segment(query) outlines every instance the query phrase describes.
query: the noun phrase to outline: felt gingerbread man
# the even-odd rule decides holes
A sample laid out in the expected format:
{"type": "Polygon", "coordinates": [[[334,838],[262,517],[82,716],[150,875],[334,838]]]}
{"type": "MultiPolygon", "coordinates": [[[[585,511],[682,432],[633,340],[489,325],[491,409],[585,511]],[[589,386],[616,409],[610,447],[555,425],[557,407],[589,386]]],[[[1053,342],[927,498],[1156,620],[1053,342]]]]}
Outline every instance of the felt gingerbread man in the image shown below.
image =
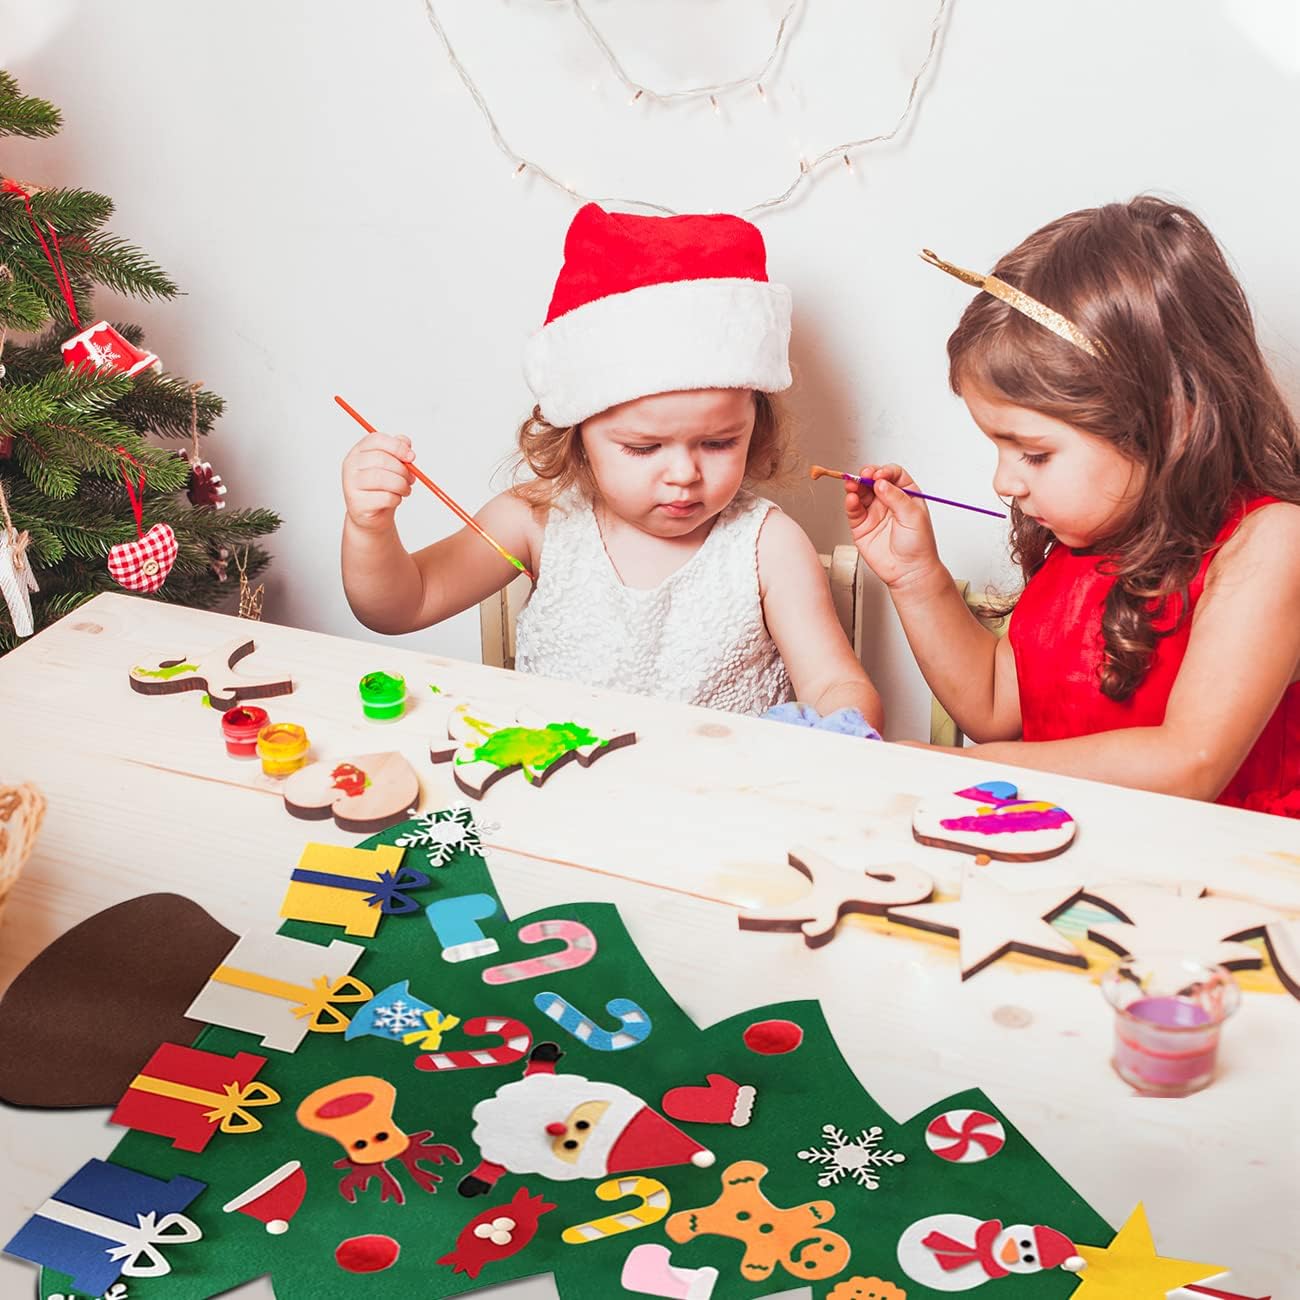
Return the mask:
{"type": "Polygon", "coordinates": [[[784,1209],[774,1206],[761,1191],[761,1179],[769,1172],[766,1166],[754,1161],[738,1161],[722,1173],[722,1195],[710,1206],[671,1215],[665,1227],[670,1238],[680,1244],[700,1235],[718,1235],[741,1241],[746,1247],[740,1270],[745,1279],[761,1281],[770,1277],[778,1264],[797,1278],[809,1280],[831,1277],[848,1265],[851,1249],[846,1239],[822,1227],[835,1215],[835,1206],[827,1200],[814,1201],[784,1209]]]}

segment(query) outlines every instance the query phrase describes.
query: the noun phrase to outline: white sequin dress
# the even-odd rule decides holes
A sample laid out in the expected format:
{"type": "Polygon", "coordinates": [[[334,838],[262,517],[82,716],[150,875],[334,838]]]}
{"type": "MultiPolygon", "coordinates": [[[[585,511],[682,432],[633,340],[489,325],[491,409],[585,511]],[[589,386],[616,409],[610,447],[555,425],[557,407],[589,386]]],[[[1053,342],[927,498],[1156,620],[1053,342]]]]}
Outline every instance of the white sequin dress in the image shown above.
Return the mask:
{"type": "Polygon", "coordinates": [[[605,549],[592,505],[574,492],[551,508],[545,528],[537,585],[517,621],[515,666],[518,671],[739,713],[758,714],[792,696],[790,681],[777,647],[765,628],[759,590],[757,552],[759,530],[773,503],[742,491],[716,519],[706,541],[685,564],[652,589],[636,589],[622,584],[605,549]]]}

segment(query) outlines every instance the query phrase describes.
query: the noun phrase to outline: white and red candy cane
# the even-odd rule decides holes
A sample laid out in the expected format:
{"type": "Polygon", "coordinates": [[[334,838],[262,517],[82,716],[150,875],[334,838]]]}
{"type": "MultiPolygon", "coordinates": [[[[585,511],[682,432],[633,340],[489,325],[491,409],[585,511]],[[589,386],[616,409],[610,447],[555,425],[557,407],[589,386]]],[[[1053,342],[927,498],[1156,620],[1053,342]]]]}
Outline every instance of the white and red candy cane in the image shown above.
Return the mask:
{"type": "Polygon", "coordinates": [[[487,1067],[509,1064],[520,1061],[532,1048],[532,1033],[524,1023],[512,1018],[493,1016],[478,1016],[465,1021],[462,1026],[463,1032],[470,1035],[496,1035],[503,1039],[502,1045],[495,1048],[467,1049],[453,1051],[421,1054],[415,1058],[416,1069],[437,1072],[487,1067]]]}
{"type": "Polygon", "coordinates": [[[530,944],[556,939],[564,941],[564,947],[559,950],[514,962],[501,964],[485,969],[482,973],[483,981],[492,986],[522,981],[585,965],[596,955],[597,945],[595,935],[588,927],[577,921],[561,919],[535,922],[521,927],[517,936],[522,943],[530,944]]]}
{"type": "Polygon", "coordinates": [[[936,1156],[953,1163],[974,1163],[993,1157],[1003,1148],[1006,1139],[1005,1128],[997,1118],[982,1111],[957,1109],[942,1114],[930,1122],[925,1131],[926,1144],[936,1156]]]}

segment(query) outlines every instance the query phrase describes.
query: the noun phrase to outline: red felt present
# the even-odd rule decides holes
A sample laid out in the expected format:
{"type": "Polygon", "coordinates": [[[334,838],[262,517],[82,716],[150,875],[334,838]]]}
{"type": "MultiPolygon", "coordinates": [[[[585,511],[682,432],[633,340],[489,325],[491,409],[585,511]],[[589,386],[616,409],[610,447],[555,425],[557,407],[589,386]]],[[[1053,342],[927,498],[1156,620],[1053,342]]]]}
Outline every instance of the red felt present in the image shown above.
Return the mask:
{"type": "Polygon", "coordinates": [[[171,1138],[176,1149],[201,1153],[218,1130],[228,1133],[252,1133],[263,1127],[253,1110],[279,1102],[279,1094],[264,1083],[253,1081],[267,1058],[242,1051],[233,1058],[167,1042],[159,1047],[129,1086],[111,1117],[111,1121],[129,1128],[171,1138]]]}

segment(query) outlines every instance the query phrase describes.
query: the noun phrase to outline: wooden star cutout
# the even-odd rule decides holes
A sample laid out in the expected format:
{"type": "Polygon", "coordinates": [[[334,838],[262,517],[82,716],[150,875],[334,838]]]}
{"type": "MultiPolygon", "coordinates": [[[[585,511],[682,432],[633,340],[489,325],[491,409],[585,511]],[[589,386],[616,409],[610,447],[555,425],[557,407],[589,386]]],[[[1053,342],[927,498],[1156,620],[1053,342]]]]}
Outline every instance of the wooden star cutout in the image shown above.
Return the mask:
{"type": "Polygon", "coordinates": [[[891,921],[959,938],[963,981],[1008,952],[1013,951],[1087,969],[1087,960],[1065,936],[1047,922],[1068,909],[1082,894],[1081,886],[1068,885],[1016,893],[1003,887],[990,876],[986,868],[968,866],[964,868],[960,900],[890,908],[886,915],[891,921]]]}
{"type": "Polygon", "coordinates": [[[1204,885],[1183,883],[1175,890],[1133,882],[1087,887],[1085,897],[1119,916],[1119,921],[1089,925],[1088,937],[1120,954],[1141,958],[1170,954],[1197,959],[1207,965],[1219,964],[1231,969],[1254,969],[1263,965],[1261,952],[1240,940],[1261,935],[1268,924],[1282,919],[1277,911],[1260,904],[1220,897],[1207,897],[1204,885]]]}
{"type": "Polygon", "coordinates": [[[1077,1245],[1078,1254],[1086,1261],[1078,1285],[1070,1300],[1165,1300],[1169,1291],[1222,1275],[1227,1271],[1222,1266],[1157,1256],[1143,1204],[1139,1203],[1108,1247],[1077,1245]]]}

